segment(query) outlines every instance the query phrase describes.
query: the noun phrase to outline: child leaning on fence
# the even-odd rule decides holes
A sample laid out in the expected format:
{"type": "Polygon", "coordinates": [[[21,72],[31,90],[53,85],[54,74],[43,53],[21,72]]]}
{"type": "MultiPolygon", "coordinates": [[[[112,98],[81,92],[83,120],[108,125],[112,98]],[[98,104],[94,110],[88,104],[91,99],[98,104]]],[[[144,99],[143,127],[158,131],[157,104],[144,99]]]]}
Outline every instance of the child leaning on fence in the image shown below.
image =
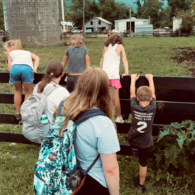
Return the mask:
{"type": "Polygon", "coordinates": [[[150,149],[153,144],[152,135],[152,127],[155,114],[156,110],[156,102],[155,89],[153,79],[153,75],[149,74],[145,76],[149,83],[149,87],[145,86],[139,87],[137,91],[137,97],[136,94],[136,90],[135,88],[136,82],[139,78],[139,75],[135,74],[131,75],[131,84],[130,88],[131,100],[131,105],[132,123],[131,127],[128,133],[128,141],[131,147],[132,147],[132,151],[134,156],[138,156],[139,160],[139,182],[137,188],[142,194],[145,190],[145,186],[144,185],[147,172],[147,160],[150,149]]]}
{"type": "Polygon", "coordinates": [[[32,93],[34,76],[33,72],[36,74],[39,63],[40,60],[38,56],[30,52],[25,50],[21,50],[21,41],[19,40],[9,40],[11,41],[7,41],[4,45],[5,52],[8,57],[8,68],[10,72],[10,83],[14,84],[15,87],[14,102],[16,110],[16,119],[19,120],[21,119],[20,110],[22,99],[22,83],[24,86],[25,100],[26,100],[30,97],[32,93]],[[34,64],[33,66],[33,62],[34,60],[34,64]]]}
{"type": "Polygon", "coordinates": [[[78,34],[74,35],[70,38],[70,45],[71,45],[65,53],[62,63],[62,64],[64,68],[68,60],[68,67],[67,74],[68,72],[67,85],[67,89],[70,93],[74,90],[75,86],[76,83],[78,79],[82,74],[85,70],[85,68],[89,68],[91,65],[90,59],[87,48],[84,45],[84,37],[81,35],[76,35],[78,34]]]}
{"type": "Polygon", "coordinates": [[[69,95],[69,92],[63,87],[59,85],[61,79],[64,74],[62,65],[60,62],[54,61],[50,61],[46,69],[46,73],[44,77],[41,82],[38,83],[35,87],[33,91],[33,93],[41,93],[53,88],[53,87],[56,88],[55,90],[51,91],[47,98],[47,101],[45,113],[46,114],[48,118],[49,124],[52,124],[54,119],[53,116],[54,113],[56,109],[61,101],[66,99],[69,95]]]}
{"type": "Polygon", "coordinates": [[[112,89],[114,104],[116,109],[117,115],[116,122],[122,123],[124,122],[121,115],[121,109],[119,97],[119,89],[121,88],[121,84],[119,80],[120,76],[119,77],[120,59],[122,56],[122,59],[125,71],[125,74],[122,75],[128,75],[128,62],[126,56],[126,55],[123,44],[122,39],[119,35],[115,34],[112,35],[110,35],[104,46],[103,53],[100,63],[100,68],[102,68],[107,74],[109,79],[110,85],[110,86],[112,89]]]}

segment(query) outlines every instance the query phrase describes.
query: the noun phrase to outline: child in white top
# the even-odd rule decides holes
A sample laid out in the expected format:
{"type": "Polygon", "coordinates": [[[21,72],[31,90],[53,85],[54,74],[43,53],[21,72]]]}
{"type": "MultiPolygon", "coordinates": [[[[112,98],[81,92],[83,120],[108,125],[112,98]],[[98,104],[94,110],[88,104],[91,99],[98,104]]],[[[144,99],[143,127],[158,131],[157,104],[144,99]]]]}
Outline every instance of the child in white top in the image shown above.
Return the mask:
{"type": "Polygon", "coordinates": [[[26,100],[30,97],[32,93],[34,76],[33,72],[36,73],[40,61],[39,57],[29,51],[21,50],[21,41],[19,40],[11,40],[7,42],[6,42],[4,46],[6,56],[7,54],[8,56],[8,68],[10,72],[10,83],[14,84],[15,87],[14,102],[16,110],[16,118],[17,120],[21,120],[20,109],[22,101],[22,83],[24,86],[25,100],[26,100]],[[33,62],[31,61],[35,61],[33,67],[33,62]]]}
{"type": "MultiPolygon", "coordinates": [[[[56,61],[51,61],[48,65],[46,70],[46,74],[45,75],[41,82],[38,83],[35,87],[33,91],[33,93],[41,93],[46,89],[53,85],[59,85],[59,83],[64,73],[63,71],[63,67],[61,63],[56,61]]],[[[54,120],[53,115],[56,109],[62,100],[66,99],[69,95],[69,92],[65,88],[61,86],[54,90],[47,98],[46,114],[48,118],[50,124],[52,124],[53,120],[54,120]]]]}
{"type": "Polygon", "coordinates": [[[121,115],[121,111],[119,95],[119,89],[121,88],[121,84],[119,80],[120,76],[119,74],[120,60],[121,56],[122,58],[123,63],[125,71],[125,74],[124,72],[123,76],[128,75],[128,63],[126,55],[123,44],[122,39],[119,35],[115,34],[114,34],[110,36],[109,37],[106,42],[103,50],[103,54],[100,63],[100,68],[101,68],[107,73],[110,83],[110,87],[112,88],[113,98],[113,99],[117,114],[116,122],[122,123],[124,122],[122,117],[121,115]]]}

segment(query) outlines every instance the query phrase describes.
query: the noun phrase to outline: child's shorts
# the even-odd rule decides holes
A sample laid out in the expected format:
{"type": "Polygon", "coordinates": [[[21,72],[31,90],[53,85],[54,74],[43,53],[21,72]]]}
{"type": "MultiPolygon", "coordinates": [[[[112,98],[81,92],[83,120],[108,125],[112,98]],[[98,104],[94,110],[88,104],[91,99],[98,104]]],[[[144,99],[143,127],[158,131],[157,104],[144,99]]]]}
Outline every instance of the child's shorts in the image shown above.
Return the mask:
{"type": "Polygon", "coordinates": [[[149,154],[151,150],[151,146],[150,148],[141,149],[137,149],[133,148],[132,149],[133,156],[137,156],[139,160],[139,164],[143,167],[146,167],[147,165],[147,161],[149,154]]]}
{"type": "Polygon", "coordinates": [[[110,82],[110,86],[114,88],[118,89],[122,88],[121,84],[119,80],[120,79],[110,79],[109,82],[110,82]]]}
{"type": "Polygon", "coordinates": [[[13,65],[11,66],[10,75],[10,83],[14,84],[19,82],[21,81],[26,84],[31,83],[32,83],[34,79],[34,75],[33,70],[30,66],[26,65],[22,65],[24,64],[20,65],[13,65]]]}

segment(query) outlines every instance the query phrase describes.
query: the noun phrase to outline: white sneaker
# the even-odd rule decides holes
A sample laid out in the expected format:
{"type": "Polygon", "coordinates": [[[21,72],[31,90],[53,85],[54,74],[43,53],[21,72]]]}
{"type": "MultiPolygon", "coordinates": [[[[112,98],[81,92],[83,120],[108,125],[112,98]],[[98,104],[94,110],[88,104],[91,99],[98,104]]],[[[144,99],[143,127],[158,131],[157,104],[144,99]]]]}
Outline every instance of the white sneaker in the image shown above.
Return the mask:
{"type": "Polygon", "coordinates": [[[121,117],[117,117],[115,121],[115,122],[120,123],[124,123],[124,121],[122,117],[121,115],[121,117]]]}

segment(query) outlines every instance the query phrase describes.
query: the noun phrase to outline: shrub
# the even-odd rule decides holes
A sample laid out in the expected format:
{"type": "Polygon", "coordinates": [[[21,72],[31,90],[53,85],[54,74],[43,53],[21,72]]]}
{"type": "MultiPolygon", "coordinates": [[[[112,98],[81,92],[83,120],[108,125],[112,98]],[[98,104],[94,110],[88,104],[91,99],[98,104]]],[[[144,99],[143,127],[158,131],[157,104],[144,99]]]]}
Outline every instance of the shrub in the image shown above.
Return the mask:
{"type": "Polygon", "coordinates": [[[152,168],[149,168],[148,175],[155,181],[160,181],[164,180],[165,181],[176,182],[178,185],[182,183],[184,179],[189,180],[188,184],[193,184],[193,179],[188,178],[195,176],[195,170],[194,166],[195,158],[195,121],[185,121],[181,123],[173,123],[169,126],[164,126],[160,132],[159,136],[154,138],[154,151],[153,151],[155,158],[149,162],[152,168]]]}

